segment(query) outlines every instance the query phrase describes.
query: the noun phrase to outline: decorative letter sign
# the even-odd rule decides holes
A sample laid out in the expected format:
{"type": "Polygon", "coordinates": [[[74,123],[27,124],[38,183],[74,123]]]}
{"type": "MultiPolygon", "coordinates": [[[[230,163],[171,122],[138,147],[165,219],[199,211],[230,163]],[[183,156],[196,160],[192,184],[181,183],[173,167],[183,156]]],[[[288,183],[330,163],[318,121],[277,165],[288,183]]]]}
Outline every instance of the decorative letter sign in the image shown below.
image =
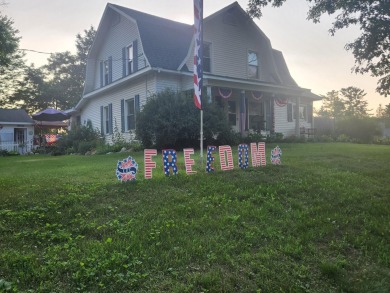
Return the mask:
{"type": "Polygon", "coordinates": [[[176,175],[177,175],[178,171],[177,166],[177,154],[175,150],[171,149],[167,149],[162,151],[163,157],[164,171],[165,175],[169,176],[170,174],[170,168],[172,168],[173,174],[176,175]]]}
{"type": "MultiPolygon", "coordinates": [[[[252,167],[266,166],[265,143],[260,141],[259,143],[243,144],[238,144],[238,165],[243,171],[249,167],[249,150],[251,153],[252,167]]],[[[119,180],[123,182],[136,180],[136,175],[138,171],[138,165],[134,159],[130,156],[122,161],[118,161],[116,168],[116,175],[119,180]]],[[[166,176],[178,174],[178,156],[176,150],[172,149],[163,149],[162,151],[163,169],[166,176]]],[[[218,146],[219,159],[221,168],[222,171],[233,170],[234,168],[234,161],[231,146],[228,145],[218,146]]],[[[158,154],[156,149],[144,149],[144,179],[152,179],[152,172],[157,166],[156,162],[151,159],[158,154]]],[[[183,148],[184,162],[187,175],[195,174],[198,172],[193,169],[196,161],[190,157],[195,153],[194,148],[183,148]]],[[[214,153],[217,152],[217,146],[207,146],[207,156],[205,172],[210,173],[215,172],[214,164],[215,160],[214,153]]],[[[271,150],[271,163],[275,165],[281,165],[282,150],[277,146],[271,150]]]]}
{"type": "Polygon", "coordinates": [[[225,171],[229,170],[233,170],[234,166],[233,165],[233,161],[232,150],[230,146],[226,145],[224,146],[219,146],[219,152],[220,160],[221,170],[225,171]],[[226,157],[225,155],[226,153],[226,157]]]}
{"type": "Polygon", "coordinates": [[[138,168],[138,165],[134,159],[130,156],[128,158],[118,162],[116,172],[117,179],[123,182],[130,181],[135,181],[138,168]]]}
{"type": "Polygon", "coordinates": [[[245,169],[248,168],[249,164],[249,153],[248,149],[249,149],[247,144],[240,144],[238,147],[238,156],[239,166],[241,169],[245,169]],[[244,153],[244,158],[243,156],[244,153]]]}
{"type": "Polygon", "coordinates": [[[210,173],[215,171],[215,169],[213,167],[213,162],[215,159],[213,155],[212,157],[212,153],[216,151],[216,146],[208,146],[207,149],[207,157],[206,168],[206,172],[210,173]]]}
{"type": "Polygon", "coordinates": [[[157,154],[157,150],[153,149],[145,149],[144,152],[144,168],[145,172],[144,175],[145,179],[152,179],[152,169],[156,168],[156,162],[153,162],[152,160],[152,156],[156,156],[157,154]]]}
{"type": "Polygon", "coordinates": [[[252,165],[253,167],[264,166],[266,165],[265,148],[265,143],[263,142],[259,142],[258,145],[258,147],[256,143],[251,143],[251,147],[252,165]]]}
{"type": "Polygon", "coordinates": [[[195,163],[195,161],[190,157],[193,153],[194,155],[194,149],[183,149],[185,163],[186,173],[188,175],[197,173],[194,170],[193,172],[192,167],[195,163]]]}
{"type": "Polygon", "coordinates": [[[271,163],[275,165],[279,165],[281,164],[281,160],[282,152],[279,146],[276,146],[271,152],[271,163]]]}

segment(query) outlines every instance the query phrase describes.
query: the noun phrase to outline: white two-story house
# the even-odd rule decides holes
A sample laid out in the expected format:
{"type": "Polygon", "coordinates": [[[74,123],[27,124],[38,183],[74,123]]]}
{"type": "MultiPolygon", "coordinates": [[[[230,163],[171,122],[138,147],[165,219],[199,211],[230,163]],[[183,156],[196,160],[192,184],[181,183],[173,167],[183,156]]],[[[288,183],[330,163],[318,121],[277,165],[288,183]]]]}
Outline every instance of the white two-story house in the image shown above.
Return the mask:
{"type": "MultiPolygon", "coordinates": [[[[194,31],[193,26],[158,17],[113,4],[108,3],[98,27],[97,34],[88,56],[84,94],[81,100],[72,111],[72,120],[83,125],[90,121],[93,127],[99,129],[109,143],[114,129],[118,129],[128,141],[134,138],[136,116],[149,97],[167,88],[176,91],[187,91],[193,89],[194,31]]],[[[290,75],[282,53],[272,48],[270,40],[238,4],[235,2],[204,19],[203,72],[204,97],[204,102],[216,102],[226,110],[231,127],[244,135],[252,131],[260,132],[266,134],[281,133],[285,136],[299,135],[301,127],[313,128],[313,101],[321,99],[309,90],[299,87],[290,75]]]]}

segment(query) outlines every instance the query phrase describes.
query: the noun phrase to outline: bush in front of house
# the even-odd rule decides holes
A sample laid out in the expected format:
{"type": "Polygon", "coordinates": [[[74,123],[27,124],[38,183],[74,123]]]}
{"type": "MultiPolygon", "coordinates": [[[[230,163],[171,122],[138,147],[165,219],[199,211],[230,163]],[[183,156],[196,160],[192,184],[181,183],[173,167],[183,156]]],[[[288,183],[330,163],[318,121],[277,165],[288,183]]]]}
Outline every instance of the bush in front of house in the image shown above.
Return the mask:
{"type": "Polygon", "coordinates": [[[93,129],[92,124],[89,120],[86,125],[82,126],[74,125],[71,130],[60,139],[56,144],[56,152],[63,154],[77,153],[84,154],[88,151],[95,149],[98,145],[103,144],[103,140],[100,138],[100,134],[98,130],[93,129]]]}
{"type": "MultiPolygon", "coordinates": [[[[137,137],[145,148],[149,148],[154,147],[159,149],[168,148],[174,148],[179,149],[187,147],[197,147],[201,144],[199,143],[200,123],[200,112],[194,105],[192,94],[175,92],[167,89],[148,100],[143,109],[137,116],[136,133],[137,137]]],[[[220,145],[227,144],[238,144],[237,136],[231,129],[228,123],[226,112],[215,104],[203,102],[204,112],[204,146],[214,144],[220,145]]]]}

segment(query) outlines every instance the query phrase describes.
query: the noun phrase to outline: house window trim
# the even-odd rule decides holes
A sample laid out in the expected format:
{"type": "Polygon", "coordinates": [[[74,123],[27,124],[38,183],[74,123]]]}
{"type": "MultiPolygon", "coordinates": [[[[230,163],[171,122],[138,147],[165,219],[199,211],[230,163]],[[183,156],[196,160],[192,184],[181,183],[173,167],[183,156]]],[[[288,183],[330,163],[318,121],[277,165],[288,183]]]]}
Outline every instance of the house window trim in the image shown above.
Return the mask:
{"type": "Polygon", "coordinates": [[[257,51],[253,50],[248,50],[247,53],[247,69],[248,79],[259,79],[259,55],[257,51]],[[256,65],[250,64],[251,61],[249,59],[251,53],[255,54],[256,56],[256,65]],[[251,75],[251,71],[250,68],[256,68],[256,75],[251,75]]]}

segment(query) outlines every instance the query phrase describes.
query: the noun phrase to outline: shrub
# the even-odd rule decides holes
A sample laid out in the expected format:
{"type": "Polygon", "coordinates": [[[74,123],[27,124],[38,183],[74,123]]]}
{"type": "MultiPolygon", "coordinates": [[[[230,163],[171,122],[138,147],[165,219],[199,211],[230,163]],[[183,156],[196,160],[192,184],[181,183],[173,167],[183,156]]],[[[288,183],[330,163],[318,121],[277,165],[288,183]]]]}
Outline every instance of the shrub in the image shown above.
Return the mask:
{"type": "Polygon", "coordinates": [[[336,126],[336,131],[338,135],[344,134],[352,139],[350,140],[360,143],[371,143],[374,141],[374,137],[380,135],[381,133],[380,127],[375,119],[367,117],[361,118],[355,117],[351,117],[341,120],[337,121],[336,126]]]}
{"type": "Polygon", "coordinates": [[[100,133],[92,128],[92,125],[90,121],[88,121],[86,126],[73,126],[71,130],[60,139],[57,143],[57,148],[56,153],[68,154],[74,152],[84,154],[88,151],[90,151],[95,148],[99,145],[103,143],[103,141],[100,137],[100,133]]]}
{"type": "MultiPolygon", "coordinates": [[[[200,121],[200,112],[194,105],[192,96],[181,93],[165,90],[149,100],[137,117],[137,121],[136,134],[145,148],[155,147],[159,149],[166,148],[178,148],[193,147],[199,145],[200,121]]],[[[212,144],[234,144],[237,140],[237,135],[233,133],[228,123],[226,113],[215,104],[204,103],[204,133],[205,145],[212,144]]]]}

